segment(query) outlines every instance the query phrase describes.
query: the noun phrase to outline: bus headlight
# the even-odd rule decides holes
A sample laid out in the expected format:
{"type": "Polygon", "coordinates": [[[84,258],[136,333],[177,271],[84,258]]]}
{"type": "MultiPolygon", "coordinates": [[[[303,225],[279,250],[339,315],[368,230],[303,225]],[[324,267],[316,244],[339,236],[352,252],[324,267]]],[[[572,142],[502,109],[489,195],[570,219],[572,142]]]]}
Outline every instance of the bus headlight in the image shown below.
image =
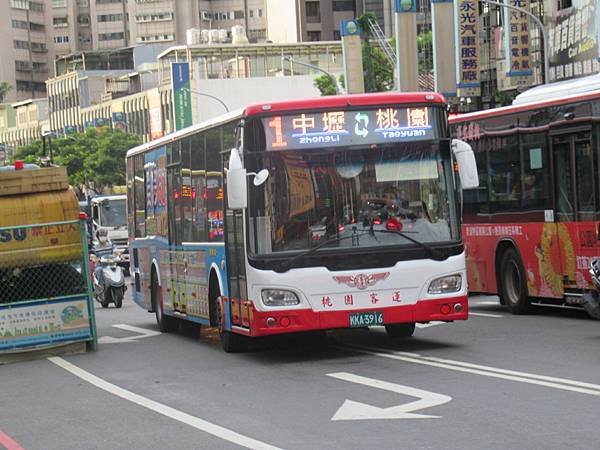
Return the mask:
{"type": "Polygon", "coordinates": [[[460,274],[457,274],[438,278],[432,281],[429,286],[428,291],[429,294],[442,294],[456,292],[460,291],[462,282],[462,278],[460,274]]]}
{"type": "Polygon", "coordinates": [[[297,295],[293,292],[288,290],[274,289],[263,289],[261,293],[262,299],[263,304],[267,306],[289,306],[298,305],[300,301],[297,295]]]}

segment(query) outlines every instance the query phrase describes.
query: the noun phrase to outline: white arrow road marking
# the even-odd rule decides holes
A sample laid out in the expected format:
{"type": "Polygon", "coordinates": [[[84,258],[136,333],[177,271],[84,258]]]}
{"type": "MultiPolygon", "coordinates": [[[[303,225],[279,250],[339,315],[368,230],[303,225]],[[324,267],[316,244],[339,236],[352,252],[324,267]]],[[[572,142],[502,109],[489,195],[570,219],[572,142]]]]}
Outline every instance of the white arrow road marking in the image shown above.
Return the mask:
{"type": "Polygon", "coordinates": [[[98,377],[59,357],[50,357],[48,360],[81,379],[109,393],[155,412],[227,441],[251,449],[279,450],[278,447],[256,440],[215,424],[139,395],[108,382],[98,377]]]}
{"type": "Polygon", "coordinates": [[[334,415],[331,420],[355,420],[378,419],[410,419],[439,418],[439,416],[416,414],[412,412],[422,409],[444,404],[450,401],[452,398],[448,396],[407,386],[397,384],[360,376],[344,372],[326,374],[328,376],[342,380],[372,387],[418,398],[419,400],[396,406],[386,408],[382,408],[350,400],[346,400],[334,415]]]}
{"type": "Polygon", "coordinates": [[[413,353],[390,351],[381,351],[383,350],[364,346],[347,344],[342,347],[354,351],[380,357],[447,369],[462,372],[519,382],[586,394],[596,396],[600,396],[600,385],[573,380],[517,371],[509,370],[464,362],[432,357],[428,357],[413,353]]]}
{"type": "Polygon", "coordinates": [[[126,324],[114,324],[113,327],[132,332],[137,334],[133,336],[130,336],[122,338],[118,338],[110,336],[103,336],[98,339],[98,344],[111,344],[115,343],[136,342],[140,339],[155,336],[162,334],[161,332],[133,326],[126,324]]]}

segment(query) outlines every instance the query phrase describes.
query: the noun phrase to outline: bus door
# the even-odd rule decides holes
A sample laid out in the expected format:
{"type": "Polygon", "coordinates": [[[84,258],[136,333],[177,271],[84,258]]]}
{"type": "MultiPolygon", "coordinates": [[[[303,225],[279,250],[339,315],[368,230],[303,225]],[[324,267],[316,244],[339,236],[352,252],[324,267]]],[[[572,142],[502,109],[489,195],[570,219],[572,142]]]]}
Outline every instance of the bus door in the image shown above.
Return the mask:
{"type": "Polygon", "coordinates": [[[581,129],[552,135],[552,140],[554,175],[554,193],[555,203],[554,218],[556,222],[556,242],[558,246],[562,278],[565,288],[586,288],[587,262],[591,257],[598,255],[599,241],[597,196],[598,178],[597,158],[593,151],[591,129],[581,129]]]}

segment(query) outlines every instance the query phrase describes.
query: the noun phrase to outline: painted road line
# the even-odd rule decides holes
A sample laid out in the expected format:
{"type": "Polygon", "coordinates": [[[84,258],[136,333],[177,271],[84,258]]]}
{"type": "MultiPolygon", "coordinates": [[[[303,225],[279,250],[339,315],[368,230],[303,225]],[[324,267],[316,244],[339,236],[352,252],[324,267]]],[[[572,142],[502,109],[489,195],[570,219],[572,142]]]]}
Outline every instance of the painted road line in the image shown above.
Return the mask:
{"type": "Polygon", "coordinates": [[[345,372],[334,373],[326,374],[327,376],[342,380],[417,398],[418,400],[395,406],[383,408],[350,400],[345,400],[343,404],[337,411],[331,420],[335,421],[344,420],[401,419],[414,419],[437,418],[441,416],[436,416],[419,414],[415,414],[414,411],[441,405],[449,402],[453,399],[449,396],[402,385],[365,377],[345,372]]]}
{"type": "Polygon", "coordinates": [[[6,434],[4,433],[0,430],[0,447],[4,447],[7,450],[24,450],[16,441],[6,434]]]}
{"type": "Polygon", "coordinates": [[[496,314],[483,313],[479,313],[470,311],[468,312],[469,316],[472,316],[487,317],[494,318],[502,318],[506,316],[502,315],[496,314]]]}
{"type": "Polygon", "coordinates": [[[355,351],[380,357],[408,362],[451,370],[507,380],[536,385],[595,396],[600,396],[600,385],[588,383],[567,379],[509,370],[474,364],[465,362],[449,360],[432,357],[425,357],[418,354],[410,353],[389,351],[389,352],[369,347],[356,345],[345,345],[342,347],[355,351]]]}
{"type": "Polygon", "coordinates": [[[224,440],[250,449],[280,450],[279,448],[243,435],[236,432],[170,407],[137,394],[110,383],[59,357],[50,357],[48,360],[83,380],[109,393],[148,409],[162,415],[190,426],[224,440]]]}
{"type": "Polygon", "coordinates": [[[130,336],[121,338],[118,338],[110,336],[103,336],[98,339],[98,344],[110,344],[117,343],[136,342],[140,339],[155,336],[162,334],[161,332],[138,327],[126,324],[116,324],[112,327],[136,333],[134,336],[130,336]]]}

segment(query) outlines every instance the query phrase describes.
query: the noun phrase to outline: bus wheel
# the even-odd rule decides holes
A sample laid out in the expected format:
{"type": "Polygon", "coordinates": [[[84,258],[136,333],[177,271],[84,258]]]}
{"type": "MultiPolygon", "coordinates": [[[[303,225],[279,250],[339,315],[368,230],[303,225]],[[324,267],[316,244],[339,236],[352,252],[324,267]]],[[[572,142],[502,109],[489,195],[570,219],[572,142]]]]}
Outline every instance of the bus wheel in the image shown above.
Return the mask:
{"type": "Polygon", "coordinates": [[[161,332],[169,332],[176,331],[179,325],[178,320],[172,317],[163,314],[162,301],[162,291],[157,281],[155,273],[152,274],[151,289],[151,302],[155,313],[158,326],[161,332]]]}
{"type": "Polygon", "coordinates": [[[394,339],[407,338],[412,336],[415,330],[415,325],[416,324],[413,322],[408,323],[389,324],[384,326],[389,337],[394,339]]]}
{"type": "Polygon", "coordinates": [[[225,352],[230,353],[237,353],[247,351],[247,337],[225,330],[222,321],[222,314],[221,297],[217,297],[215,300],[214,309],[215,313],[222,345],[225,352]]]}
{"type": "Polygon", "coordinates": [[[502,301],[510,312],[514,314],[524,314],[529,311],[531,303],[528,293],[525,277],[525,273],[522,264],[518,255],[513,248],[509,248],[503,254],[500,266],[501,286],[500,293],[502,301]]]}

